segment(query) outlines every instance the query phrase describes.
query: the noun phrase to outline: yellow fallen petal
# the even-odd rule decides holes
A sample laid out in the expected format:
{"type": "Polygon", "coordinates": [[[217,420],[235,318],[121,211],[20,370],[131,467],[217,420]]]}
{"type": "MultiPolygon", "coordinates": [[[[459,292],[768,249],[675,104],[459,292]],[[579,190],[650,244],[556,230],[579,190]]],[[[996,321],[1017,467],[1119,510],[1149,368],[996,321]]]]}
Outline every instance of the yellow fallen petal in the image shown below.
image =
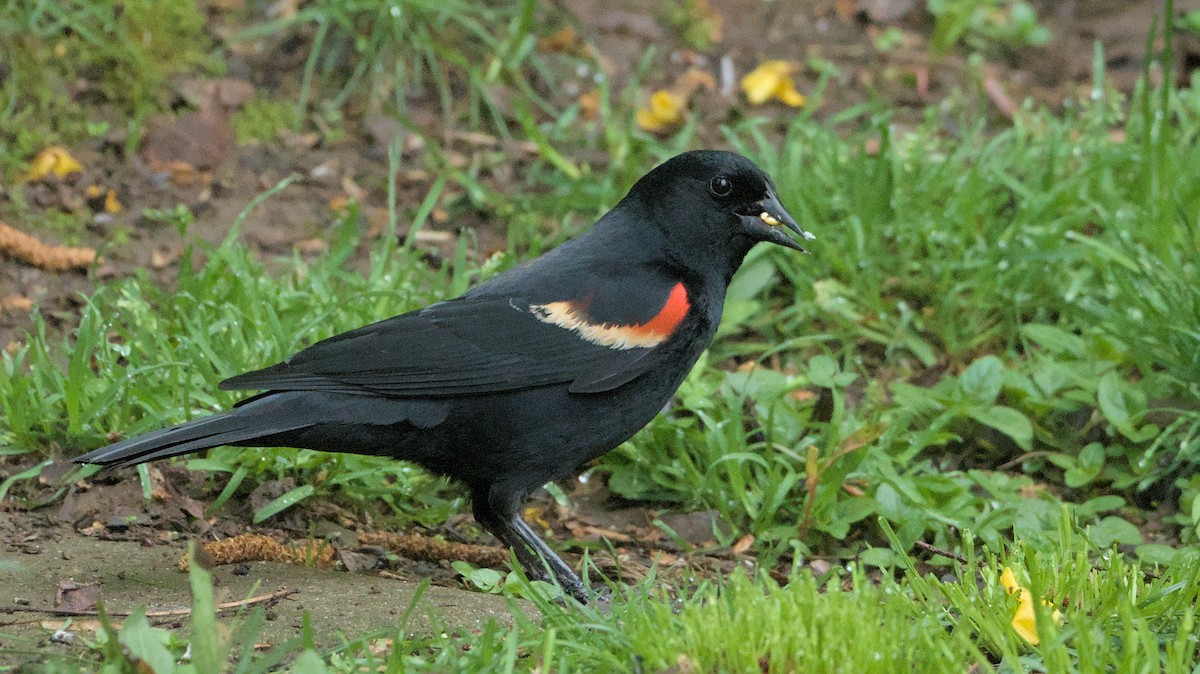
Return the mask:
{"type": "Polygon", "coordinates": [[[798,69],[798,65],[785,60],[767,60],[742,78],[741,83],[744,95],[750,103],[756,105],[765,103],[774,98],[778,98],[788,104],[797,107],[804,104],[803,98],[796,90],[790,76],[798,69]]]}
{"type": "Polygon", "coordinates": [[[780,101],[789,106],[798,108],[804,106],[806,102],[806,97],[799,93],[796,89],[794,84],[790,78],[781,82],[780,86],[777,90],[776,95],[780,101]]]}
{"type": "Polygon", "coordinates": [[[649,102],[649,106],[638,110],[636,116],[636,124],[644,130],[655,132],[665,131],[683,122],[683,113],[686,107],[686,102],[682,97],[665,90],[659,90],[652,95],[649,102]]]}
{"type": "Polygon", "coordinates": [[[61,146],[51,146],[40,152],[30,163],[30,169],[26,176],[26,180],[40,180],[51,174],[61,177],[83,170],[83,166],[61,146]]]}
{"type": "Polygon", "coordinates": [[[105,196],[104,203],[104,211],[111,214],[120,212],[123,208],[123,206],[119,200],[114,190],[110,189],[105,196]]]}

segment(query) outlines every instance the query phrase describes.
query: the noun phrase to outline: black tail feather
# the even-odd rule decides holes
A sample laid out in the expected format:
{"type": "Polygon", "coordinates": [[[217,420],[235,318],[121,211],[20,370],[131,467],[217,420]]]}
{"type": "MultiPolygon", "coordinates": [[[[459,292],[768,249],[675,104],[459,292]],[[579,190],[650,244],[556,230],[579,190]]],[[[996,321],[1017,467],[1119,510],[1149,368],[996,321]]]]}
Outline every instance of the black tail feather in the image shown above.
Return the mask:
{"type": "Polygon", "coordinates": [[[308,426],[307,422],[278,415],[246,414],[244,406],[233,410],[148,433],[97,449],[74,459],[75,463],[87,463],[119,468],[193,452],[208,448],[233,444],[242,444],[257,438],[263,438],[308,426]]]}

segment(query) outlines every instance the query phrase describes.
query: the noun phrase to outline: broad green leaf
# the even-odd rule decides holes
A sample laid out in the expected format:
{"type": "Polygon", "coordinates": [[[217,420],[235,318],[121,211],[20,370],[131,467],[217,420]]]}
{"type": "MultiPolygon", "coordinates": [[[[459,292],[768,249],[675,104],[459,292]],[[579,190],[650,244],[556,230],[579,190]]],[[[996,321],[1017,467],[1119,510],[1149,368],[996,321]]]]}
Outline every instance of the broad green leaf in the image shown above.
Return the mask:
{"type": "Polygon", "coordinates": [[[1122,391],[1123,383],[1115,371],[1110,371],[1101,378],[1097,391],[1097,397],[1100,409],[1107,420],[1120,430],[1129,429],[1130,421],[1130,414],[1122,391]]]}
{"type": "Polygon", "coordinates": [[[808,361],[807,376],[812,384],[824,388],[832,388],[836,385],[834,379],[838,372],[838,367],[835,361],[831,357],[822,354],[814,356],[808,361]]]}
{"type": "Polygon", "coordinates": [[[977,359],[965,370],[959,378],[959,386],[968,400],[983,405],[988,405],[994,403],[1000,392],[1003,381],[1003,364],[996,356],[988,355],[977,359]]]}
{"type": "Polygon", "coordinates": [[[175,659],[167,649],[164,642],[170,639],[170,633],[160,629],[152,628],[147,621],[143,612],[140,608],[123,621],[118,640],[127,650],[129,658],[140,662],[139,669],[143,666],[156,674],[168,674],[175,670],[175,659]]]}
{"type": "Polygon", "coordinates": [[[974,419],[1007,435],[1023,450],[1030,451],[1032,443],[1033,430],[1032,425],[1027,417],[1019,411],[1009,407],[997,405],[989,408],[972,408],[968,413],[974,419]]]}
{"type": "Polygon", "coordinates": [[[1131,523],[1117,516],[1109,516],[1104,518],[1098,523],[1088,528],[1089,535],[1093,543],[1101,548],[1107,548],[1115,544],[1137,545],[1142,544],[1144,540],[1139,530],[1131,523]]]}
{"type": "Polygon", "coordinates": [[[1039,324],[1028,324],[1021,327],[1020,332],[1026,337],[1051,353],[1078,356],[1082,356],[1084,352],[1084,342],[1081,337],[1054,326],[1039,324]]]}

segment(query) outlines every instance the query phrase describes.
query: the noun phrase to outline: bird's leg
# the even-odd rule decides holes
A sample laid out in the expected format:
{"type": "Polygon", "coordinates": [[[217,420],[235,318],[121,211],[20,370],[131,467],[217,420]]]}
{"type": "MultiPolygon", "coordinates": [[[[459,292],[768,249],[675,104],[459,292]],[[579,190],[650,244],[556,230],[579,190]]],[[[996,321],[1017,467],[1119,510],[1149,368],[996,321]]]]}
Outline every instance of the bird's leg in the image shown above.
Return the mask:
{"type": "Polygon", "coordinates": [[[539,563],[544,567],[548,567],[555,579],[562,588],[582,603],[587,603],[592,597],[582,581],[575,573],[529,526],[519,515],[515,515],[506,523],[522,541],[540,557],[539,563]]]}
{"type": "Polygon", "coordinates": [[[518,513],[519,498],[504,496],[496,498],[494,490],[476,488],[473,495],[473,510],[476,521],[514,551],[519,561],[531,579],[546,579],[551,577],[569,594],[583,604],[593,598],[581,580],[567,564],[536,535],[518,513]]]}

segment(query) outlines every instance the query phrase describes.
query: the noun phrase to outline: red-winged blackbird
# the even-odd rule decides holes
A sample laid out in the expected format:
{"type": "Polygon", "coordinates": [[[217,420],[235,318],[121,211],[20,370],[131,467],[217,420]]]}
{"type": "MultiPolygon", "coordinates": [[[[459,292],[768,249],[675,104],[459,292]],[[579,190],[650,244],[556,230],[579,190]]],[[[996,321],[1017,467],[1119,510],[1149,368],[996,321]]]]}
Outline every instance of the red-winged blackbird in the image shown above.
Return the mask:
{"type": "Polygon", "coordinates": [[[326,339],[276,365],[224,380],[223,390],[264,390],[224,412],[120,442],[80,456],[76,462],[128,466],[218,446],[279,446],[386,456],[416,462],[434,472],[459,479],[471,488],[475,520],[513,550],[531,577],[544,577],[547,569],[565,590],[582,601],[588,600],[583,582],[528,526],[519,513],[522,500],[533,490],[616,447],[649,422],[668,401],[711,340],[719,322],[728,283],[751,247],[765,241],[804,251],[779,225],[810,239],[781,205],[771,179],[748,159],[729,152],[699,151],[678,155],[639,179],[626,197],[582,235],[455,298],[326,339]]]}

